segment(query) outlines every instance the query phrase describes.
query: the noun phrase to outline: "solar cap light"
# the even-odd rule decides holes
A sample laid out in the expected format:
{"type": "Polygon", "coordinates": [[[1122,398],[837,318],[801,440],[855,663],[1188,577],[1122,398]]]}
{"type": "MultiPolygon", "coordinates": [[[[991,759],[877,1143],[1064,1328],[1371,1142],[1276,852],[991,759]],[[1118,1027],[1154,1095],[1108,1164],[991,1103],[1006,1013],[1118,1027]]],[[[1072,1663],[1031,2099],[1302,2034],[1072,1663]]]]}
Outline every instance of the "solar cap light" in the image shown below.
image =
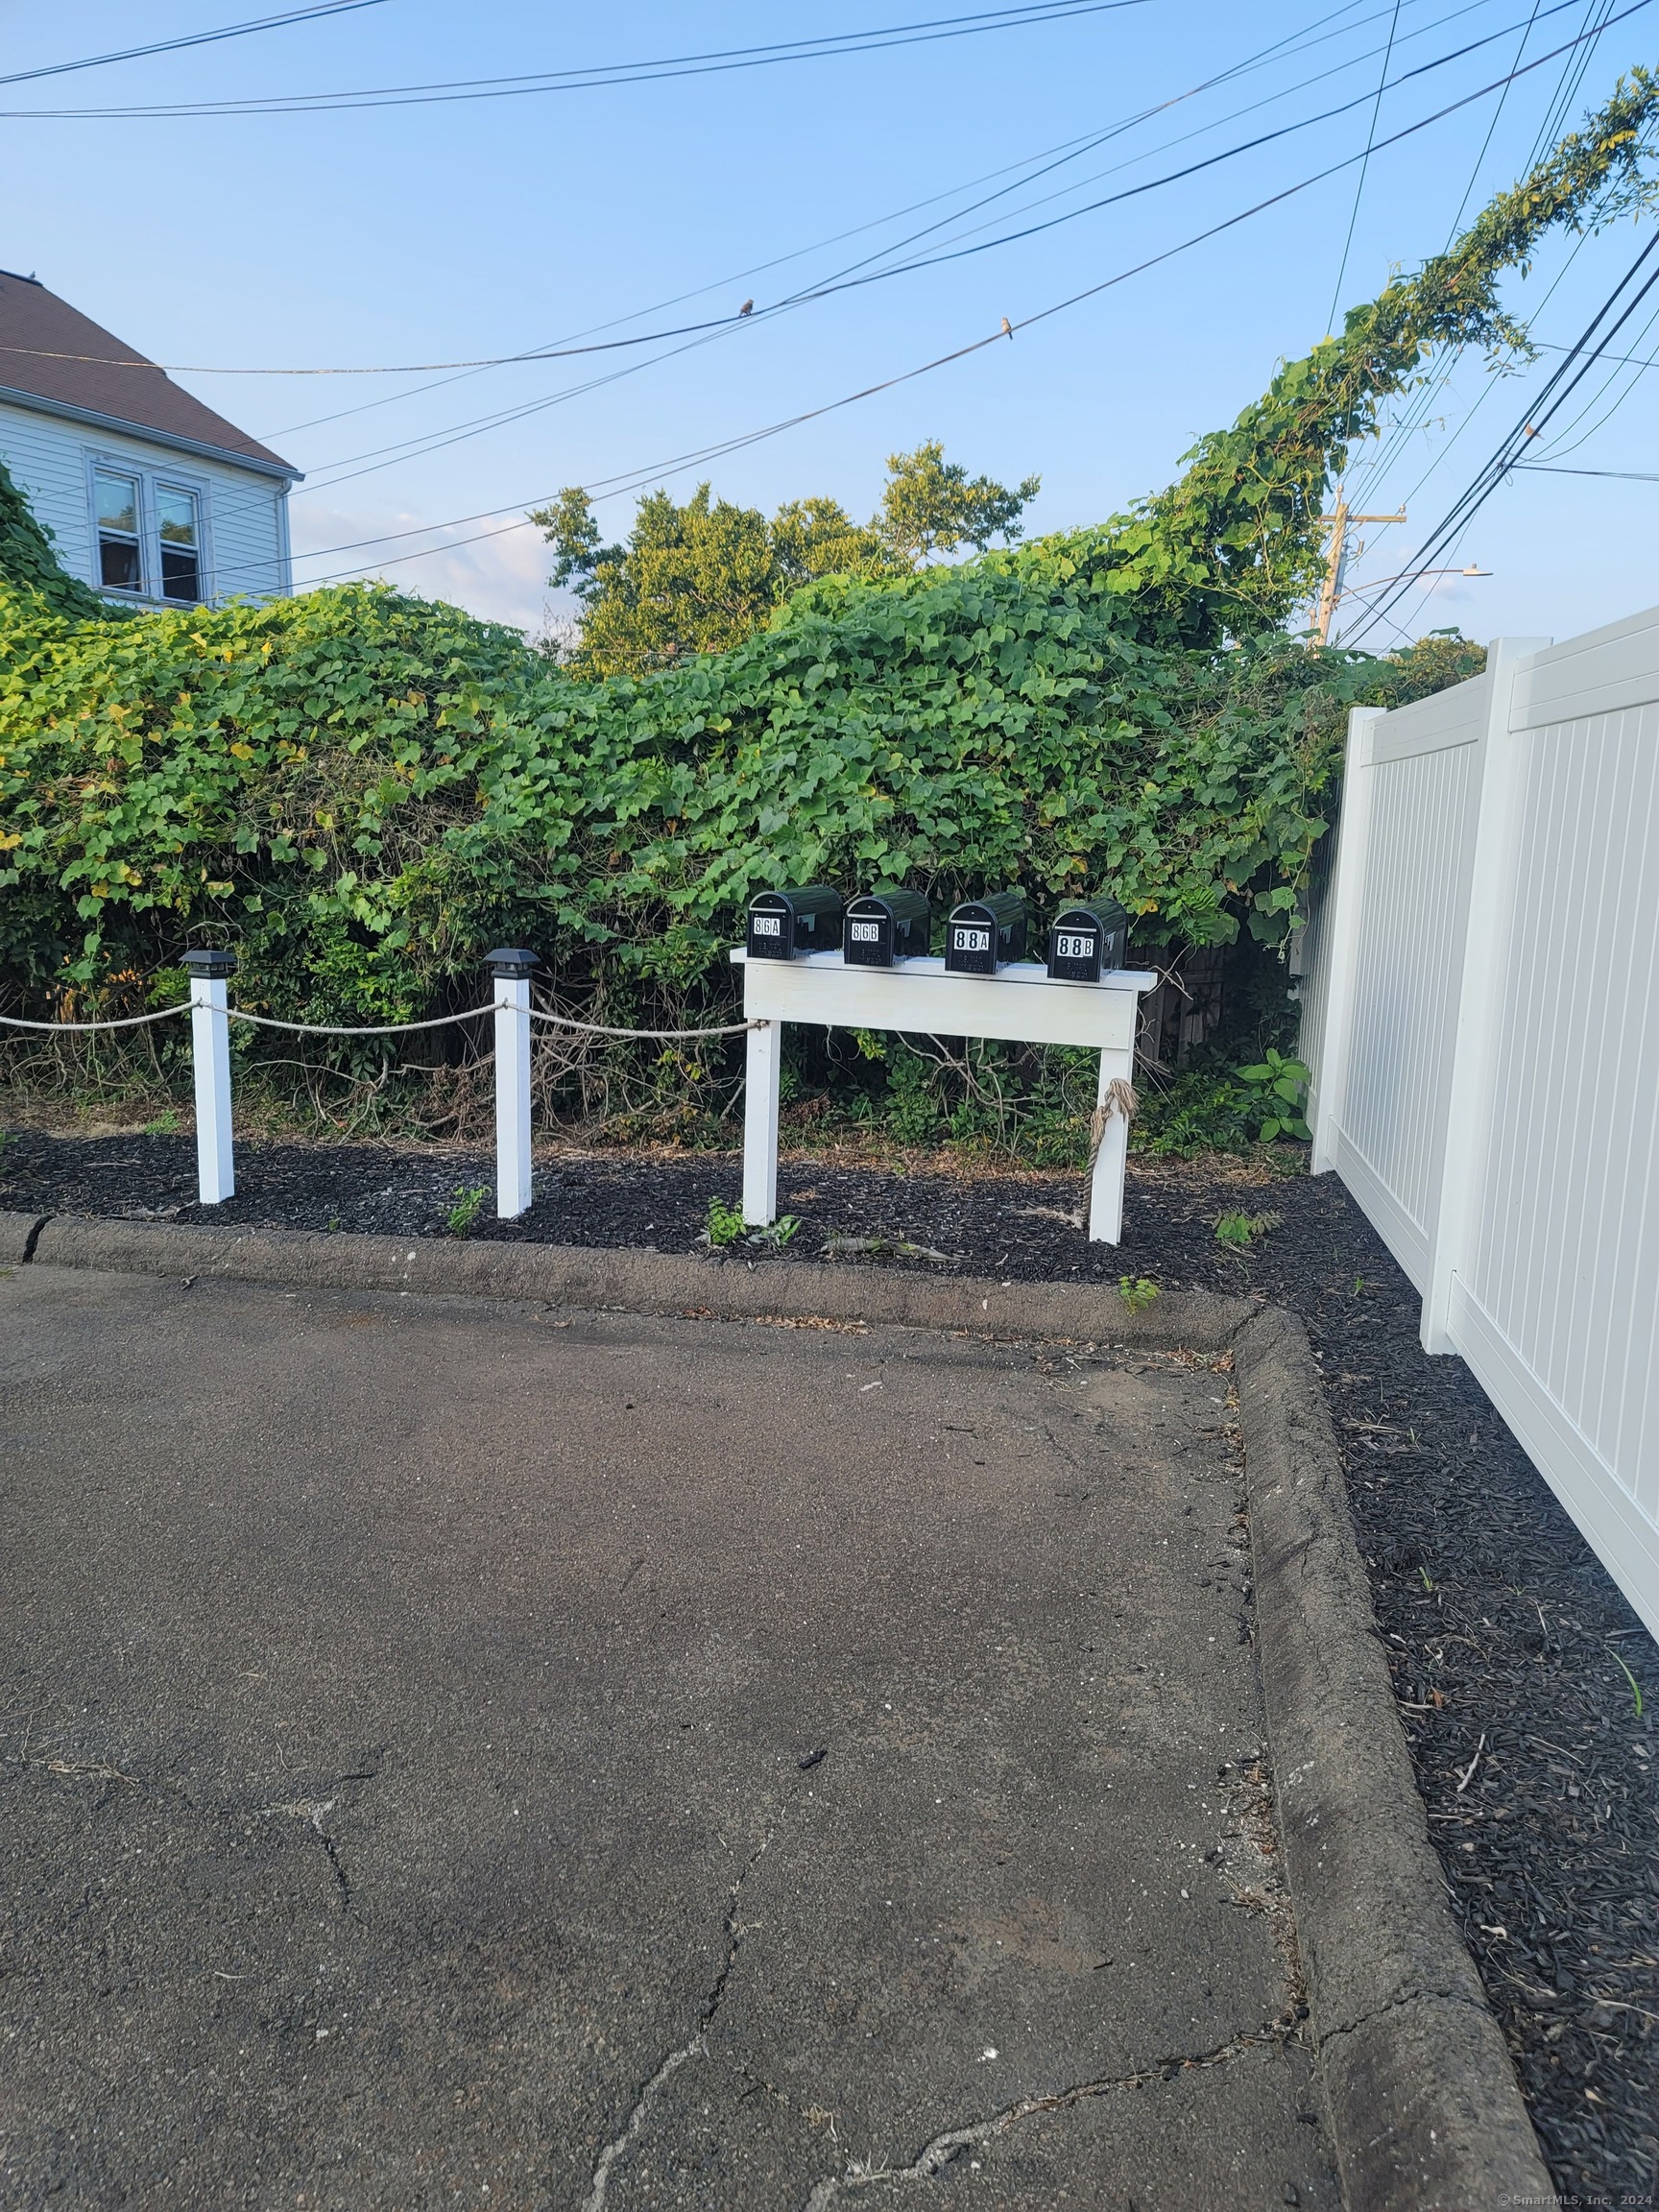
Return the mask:
{"type": "Polygon", "coordinates": [[[926,897],[909,889],[890,888],[854,897],[844,911],[843,950],[846,965],[889,968],[905,959],[928,954],[931,942],[931,908],[926,897]]]}
{"type": "Polygon", "coordinates": [[[948,973],[974,975],[992,975],[1000,965],[1023,959],[1026,949],[1029,911],[1023,893],[1009,890],[979,900],[961,902],[950,912],[946,930],[945,968],[948,973]]]}
{"type": "Polygon", "coordinates": [[[1049,979],[1097,983],[1104,972],[1123,968],[1126,954],[1128,915],[1118,902],[1104,898],[1067,906],[1057,914],[1049,930],[1046,970],[1049,979]]]}
{"type": "Polygon", "coordinates": [[[193,948],[183,954],[181,963],[192,980],[220,980],[228,978],[235,973],[237,963],[235,954],[227,949],[213,948],[193,948]]]}
{"type": "Polygon", "coordinates": [[[520,947],[497,947],[485,953],[483,965],[492,977],[497,980],[524,980],[530,978],[542,964],[541,954],[532,949],[520,947]]]}
{"type": "Polygon", "coordinates": [[[816,884],[801,888],[774,889],[760,893],[751,901],[748,917],[747,957],[785,960],[802,955],[837,950],[842,935],[843,902],[839,892],[830,885],[816,884]]]}

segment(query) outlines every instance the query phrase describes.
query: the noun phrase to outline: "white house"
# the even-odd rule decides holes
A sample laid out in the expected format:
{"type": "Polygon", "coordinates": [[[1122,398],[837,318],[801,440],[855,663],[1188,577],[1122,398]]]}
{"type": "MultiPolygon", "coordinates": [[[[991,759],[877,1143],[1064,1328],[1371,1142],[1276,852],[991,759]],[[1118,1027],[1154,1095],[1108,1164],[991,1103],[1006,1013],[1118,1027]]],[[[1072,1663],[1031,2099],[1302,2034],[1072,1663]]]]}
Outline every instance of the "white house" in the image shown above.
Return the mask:
{"type": "Polygon", "coordinates": [[[0,271],[0,458],[52,537],[62,565],[113,599],[130,604],[190,604],[287,594],[292,587],[286,495],[301,471],[181,389],[160,369],[32,278],[0,271]]]}

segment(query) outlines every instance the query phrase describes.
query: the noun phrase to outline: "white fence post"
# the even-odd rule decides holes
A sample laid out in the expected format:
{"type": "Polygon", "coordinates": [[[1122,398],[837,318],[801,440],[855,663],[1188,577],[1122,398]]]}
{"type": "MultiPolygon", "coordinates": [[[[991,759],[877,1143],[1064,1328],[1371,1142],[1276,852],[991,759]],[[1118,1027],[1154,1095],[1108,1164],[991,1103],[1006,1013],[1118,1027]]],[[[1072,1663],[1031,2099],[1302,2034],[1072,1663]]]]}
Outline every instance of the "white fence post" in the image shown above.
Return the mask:
{"type": "Polygon", "coordinates": [[[495,1000],[496,1217],[511,1220],[526,1213],[532,1204],[530,976],[541,963],[538,953],[523,948],[496,948],[486,955],[485,965],[493,980],[495,1000]]]}
{"type": "Polygon", "coordinates": [[[1341,793],[1335,865],[1328,892],[1325,1020],[1319,1049],[1310,1171],[1315,1174],[1331,1170],[1335,1166],[1334,1147],[1345,1094],[1373,793],[1372,740],[1382,709],[1357,708],[1350,711],[1341,793]]]}
{"type": "Polygon", "coordinates": [[[202,1204],[216,1204],[234,1196],[234,1176],[228,1008],[228,979],[237,966],[233,953],[217,949],[186,951],[182,963],[189,975],[199,1193],[202,1204]]]}
{"type": "Polygon", "coordinates": [[[747,1039],[742,1213],[746,1227],[769,1226],[777,1216],[778,1150],[781,1045],[781,1022],[768,1020],[748,1030],[747,1039]]]}
{"type": "Polygon", "coordinates": [[[1431,1355],[1455,1351],[1450,1329],[1453,1287],[1478,1228],[1479,1196],[1489,1125],[1494,1055],[1503,1017],[1501,998],[1526,743],[1511,736],[1509,726],[1515,671],[1522,659],[1548,648],[1550,638],[1507,637],[1489,643],[1487,721],[1480,744],[1479,796],[1440,1178],[1430,1214],[1430,1259],[1421,1320],[1421,1342],[1431,1355]]]}

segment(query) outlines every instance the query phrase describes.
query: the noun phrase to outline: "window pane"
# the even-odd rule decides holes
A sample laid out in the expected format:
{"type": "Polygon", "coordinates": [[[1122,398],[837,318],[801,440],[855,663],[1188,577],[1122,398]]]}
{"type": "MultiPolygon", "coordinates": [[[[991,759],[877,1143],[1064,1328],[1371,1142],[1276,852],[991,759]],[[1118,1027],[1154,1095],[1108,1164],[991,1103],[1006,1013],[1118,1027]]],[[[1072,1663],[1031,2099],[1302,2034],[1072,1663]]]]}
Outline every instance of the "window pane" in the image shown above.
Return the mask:
{"type": "Polygon", "coordinates": [[[134,478],[100,470],[95,473],[97,517],[99,526],[136,536],[138,527],[138,488],[134,478]]]}
{"type": "Polygon", "coordinates": [[[194,603],[200,599],[198,557],[194,549],[177,546],[164,541],[161,549],[162,592],[167,598],[194,603]]]}
{"type": "Polygon", "coordinates": [[[162,486],[157,488],[156,498],[160,536],[163,542],[194,547],[198,544],[196,496],[191,493],[162,486]]]}
{"type": "Polygon", "coordinates": [[[99,546],[101,582],[105,587],[132,590],[142,589],[142,580],[138,543],[134,541],[101,536],[99,546]]]}

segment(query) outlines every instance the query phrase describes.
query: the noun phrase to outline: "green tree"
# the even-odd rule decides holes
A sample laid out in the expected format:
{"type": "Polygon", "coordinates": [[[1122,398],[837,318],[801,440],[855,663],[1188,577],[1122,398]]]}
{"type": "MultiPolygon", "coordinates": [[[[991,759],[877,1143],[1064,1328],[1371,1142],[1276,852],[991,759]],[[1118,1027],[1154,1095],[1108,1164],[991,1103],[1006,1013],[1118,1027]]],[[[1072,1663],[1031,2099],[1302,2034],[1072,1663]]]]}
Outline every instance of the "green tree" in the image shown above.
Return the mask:
{"type": "Polygon", "coordinates": [[[872,526],[896,563],[914,568],[933,555],[967,544],[983,554],[998,536],[1011,542],[1022,534],[1019,517],[1040,492],[1041,478],[1031,475],[1013,491],[983,475],[970,480],[962,464],[946,462],[941,441],[927,441],[912,452],[888,456],[889,480],[883,493],[880,513],[872,526]]]}
{"type": "Polygon", "coordinates": [[[628,541],[607,546],[585,492],[571,487],[532,517],[557,551],[550,582],[572,590],[583,606],[579,641],[561,658],[570,673],[589,678],[651,673],[696,655],[725,651],[756,633],[799,588],[829,575],[871,579],[907,574],[936,554],[967,543],[983,552],[998,535],[1011,541],[1019,536],[1019,517],[1040,487],[1034,476],[1013,491],[945,460],[942,443],[931,440],[910,454],[890,455],[881,509],[869,524],[859,524],[834,499],[820,495],[787,503],[768,521],[759,510],[714,499],[706,482],[681,506],[663,490],[641,498],[628,541]]]}

